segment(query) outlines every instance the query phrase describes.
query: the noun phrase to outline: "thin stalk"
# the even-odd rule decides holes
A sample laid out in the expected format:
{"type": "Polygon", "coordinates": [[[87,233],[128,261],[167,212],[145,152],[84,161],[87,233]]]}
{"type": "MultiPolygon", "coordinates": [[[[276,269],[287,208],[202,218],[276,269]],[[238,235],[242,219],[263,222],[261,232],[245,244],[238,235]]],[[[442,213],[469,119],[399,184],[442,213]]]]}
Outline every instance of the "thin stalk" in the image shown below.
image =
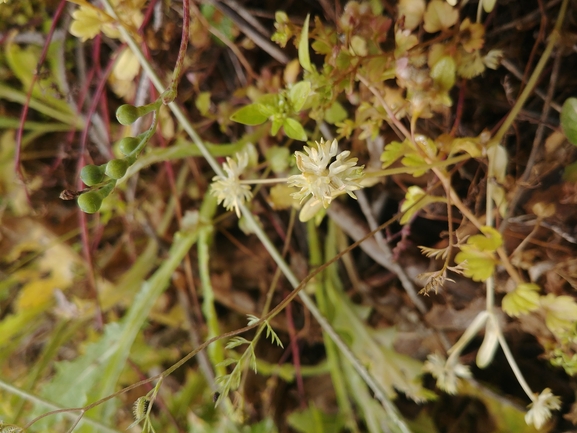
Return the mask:
{"type": "Polygon", "coordinates": [[[532,402],[536,402],[536,398],[533,392],[527,383],[516,362],[500,329],[497,328],[498,334],[497,332],[499,342],[502,348],[508,362],[511,367],[516,378],[523,389],[532,402]]]}

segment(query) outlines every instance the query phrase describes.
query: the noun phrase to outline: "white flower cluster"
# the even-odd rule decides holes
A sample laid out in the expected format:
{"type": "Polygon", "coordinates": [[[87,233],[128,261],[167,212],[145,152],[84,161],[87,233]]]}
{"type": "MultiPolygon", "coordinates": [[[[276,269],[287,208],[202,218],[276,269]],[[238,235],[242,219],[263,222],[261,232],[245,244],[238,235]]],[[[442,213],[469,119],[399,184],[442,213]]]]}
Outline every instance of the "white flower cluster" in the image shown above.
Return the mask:
{"type": "Polygon", "coordinates": [[[223,164],[223,170],[227,173],[227,177],[219,176],[213,177],[211,187],[211,194],[217,198],[219,205],[223,202],[226,209],[229,210],[234,209],[240,219],[240,204],[250,200],[253,196],[249,186],[240,183],[240,176],[246,168],[248,164],[249,156],[247,152],[241,152],[236,154],[234,159],[227,156],[226,163],[223,164]]]}
{"type": "Polygon", "coordinates": [[[350,158],[350,151],[344,151],[338,154],[338,144],[335,139],[331,142],[320,140],[315,148],[304,147],[306,154],[299,151],[295,152],[297,166],[302,174],[290,176],[287,183],[291,186],[300,188],[300,191],[292,194],[294,198],[302,202],[310,195],[312,196],[303,207],[300,216],[301,221],[305,221],[311,218],[322,206],[326,209],[334,198],[345,193],[356,199],[353,191],[361,188],[359,182],[363,175],[364,166],[356,166],[358,158],[350,158]],[[331,159],[336,158],[331,164],[331,159]]]}

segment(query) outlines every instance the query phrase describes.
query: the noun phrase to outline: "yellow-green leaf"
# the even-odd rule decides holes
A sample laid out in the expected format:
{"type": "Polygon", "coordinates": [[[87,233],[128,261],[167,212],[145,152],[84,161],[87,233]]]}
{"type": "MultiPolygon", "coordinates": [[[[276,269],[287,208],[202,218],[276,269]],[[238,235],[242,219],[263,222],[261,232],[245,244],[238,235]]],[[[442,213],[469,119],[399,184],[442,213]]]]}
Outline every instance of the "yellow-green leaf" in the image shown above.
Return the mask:
{"type": "Polygon", "coordinates": [[[303,141],[307,141],[307,135],[303,127],[297,120],[290,118],[286,118],[283,123],[283,127],[285,132],[287,136],[296,140],[303,141]]]}
{"type": "Polygon", "coordinates": [[[410,174],[415,177],[419,177],[426,173],[430,168],[426,161],[420,154],[414,152],[408,154],[402,158],[401,163],[408,168],[411,168],[410,174]]]}
{"type": "Polygon", "coordinates": [[[263,123],[269,118],[263,114],[260,108],[258,102],[254,104],[250,104],[246,106],[241,108],[235,112],[230,116],[230,119],[236,122],[247,125],[258,125],[263,123]]]}
{"type": "Polygon", "coordinates": [[[464,264],[465,269],[463,273],[466,276],[476,281],[486,281],[494,272],[494,268],[497,262],[493,254],[485,251],[481,251],[474,247],[467,245],[461,246],[461,251],[456,256],[454,261],[458,264],[464,264]]]}
{"type": "Polygon", "coordinates": [[[487,226],[483,226],[481,230],[483,234],[475,235],[470,237],[467,242],[467,245],[471,246],[481,251],[492,252],[496,251],[502,244],[503,240],[501,234],[495,228],[487,226]]]}
{"type": "Polygon", "coordinates": [[[433,0],[428,5],[424,15],[424,28],[426,32],[433,33],[441,30],[445,30],[451,27],[457,22],[459,14],[458,11],[443,0],[433,0]]]}
{"type": "Polygon", "coordinates": [[[431,68],[430,75],[436,84],[444,90],[450,90],[454,86],[456,77],[456,64],[454,60],[451,56],[445,56],[435,63],[435,65],[431,68]]]}
{"type": "Polygon", "coordinates": [[[201,115],[206,116],[206,115],[209,111],[211,102],[211,93],[209,92],[202,92],[200,93],[199,93],[195,101],[195,105],[196,107],[199,111],[201,115]]]}
{"type": "Polygon", "coordinates": [[[405,154],[408,149],[408,145],[404,142],[399,142],[393,141],[385,146],[380,158],[383,163],[381,168],[385,168],[389,166],[405,154]]]}
{"type": "Polygon", "coordinates": [[[541,306],[545,313],[545,319],[546,325],[553,333],[566,331],[572,327],[577,317],[577,304],[572,296],[557,296],[551,293],[546,296],[542,296],[540,299],[541,306]]]}
{"type": "Polygon", "coordinates": [[[515,317],[526,314],[537,309],[539,306],[539,286],[533,283],[521,283],[513,291],[505,295],[502,301],[502,308],[504,312],[510,316],[515,317]]]}
{"type": "Polygon", "coordinates": [[[306,81],[300,81],[291,87],[288,93],[288,98],[290,102],[293,112],[297,113],[301,110],[311,92],[311,86],[310,82],[306,81]]]}

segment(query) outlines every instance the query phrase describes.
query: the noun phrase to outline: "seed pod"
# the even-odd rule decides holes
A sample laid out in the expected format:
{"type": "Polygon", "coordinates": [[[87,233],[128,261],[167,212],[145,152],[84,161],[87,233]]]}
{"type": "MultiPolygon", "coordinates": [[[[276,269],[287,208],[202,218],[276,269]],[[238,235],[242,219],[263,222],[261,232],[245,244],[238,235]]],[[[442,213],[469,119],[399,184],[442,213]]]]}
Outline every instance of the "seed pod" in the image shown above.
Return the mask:
{"type": "Polygon", "coordinates": [[[104,179],[104,173],[102,168],[98,166],[94,165],[87,165],[82,168],[80,173],[80,177],[83,182],[88,186],[92,186],[102,182],[104,179]]]}
{"type": "Polygon", "coordinates": [[[104,173],[112,179],[119,179],[123,177],[126,173],[128,166],[127,161],[123,159],[116,159],[109,161],[106,165],[106,169],[104,173]]]}
{"type": "Polygon", "coordinates": [[[134,106],[130,104],[126,104],[122,105],[117,109],[116,114],[117,120],[123,125],[129,125],[135,122],[139,118],[149,113],[159,107],[159,102],[154,102],[143,106],[134,106]]]}
{"type": "Polygon", "coordinates": [[[102,198],[98,192],[94,191],[89,191],[84,193],[79,196],[77,201],[78,205],[83,212],[90,214],[97,212],[100,208],[102,204],[102,198]]]}
{"type": "Polygon", "coordinates": [[[123,155],[128,156],[135,150],[140,142],[137,138],[133,137],[125,137],[120,140],[118,144],[119,148],[120,151],[123,155]]]}

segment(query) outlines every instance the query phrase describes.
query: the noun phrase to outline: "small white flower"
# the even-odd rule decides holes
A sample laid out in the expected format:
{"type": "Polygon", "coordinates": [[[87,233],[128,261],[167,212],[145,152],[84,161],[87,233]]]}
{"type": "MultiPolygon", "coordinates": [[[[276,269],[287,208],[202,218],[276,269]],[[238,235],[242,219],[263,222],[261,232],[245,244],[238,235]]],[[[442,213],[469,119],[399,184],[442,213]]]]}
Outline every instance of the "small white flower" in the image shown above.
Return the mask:
{"type": "Polygon", "coordinates": [[[424,370],[432,374],[437,380],[437,386],[447,393],[453,395],[457,393],[457,386],[460,378],[468,378],[472,376],[468,366],[463,365],[457,362],[446,362],[442,356],[437,354],[430,354],[424,366],[424,370]]]}
{"type": "Polygon", "coordinates": [[[545,388],[537,397],[537,399],[528,405],[529,410],[525,416],[525,422],[529,425],[533,425],[539,430],[551,416],[551,410],[558,410],[561,406],[560,398],[552,394],[550,388],[545,388]]]}
{"type": "Polygon", "coordinates": [[[228,157],[223,165],[223,170],[227,173],[227,177],[219,176],[213,177],[211,187],[211,194],[217,198],[219,205],[223,202],[226,209],[229,210],[234,209],[240,219],[240,204],[250,200],[253,196],[249,186],[240,183],[240,176],[247,166],[249,157],[247,152],[240,152],[235,155],[235,159],[228,157]]]}
{"type": "Polygon", "coordinates": [[[363,177],[363,166],[356,166],[358,158],[349,158],[351,152],[345,151],[338,154],[338,144],[336,140],[330,142],[321,140],[317,144],[317,148],[303,147],[307,154],[299,151],[295,152],[297,168],[303,173],[289,177],[288,185],[302,189],[298,192],[291,194],[294,198],[303,202],[309,195],[313,196],[305,206],[316,209],[321,205],[326,209],[334,198],[345,193],[356,199],[356,197],[352,191],[359,190],[361,186],[358,181],[363,177]],[[337,158],[331,163],[333,156],[337,158]]]}

